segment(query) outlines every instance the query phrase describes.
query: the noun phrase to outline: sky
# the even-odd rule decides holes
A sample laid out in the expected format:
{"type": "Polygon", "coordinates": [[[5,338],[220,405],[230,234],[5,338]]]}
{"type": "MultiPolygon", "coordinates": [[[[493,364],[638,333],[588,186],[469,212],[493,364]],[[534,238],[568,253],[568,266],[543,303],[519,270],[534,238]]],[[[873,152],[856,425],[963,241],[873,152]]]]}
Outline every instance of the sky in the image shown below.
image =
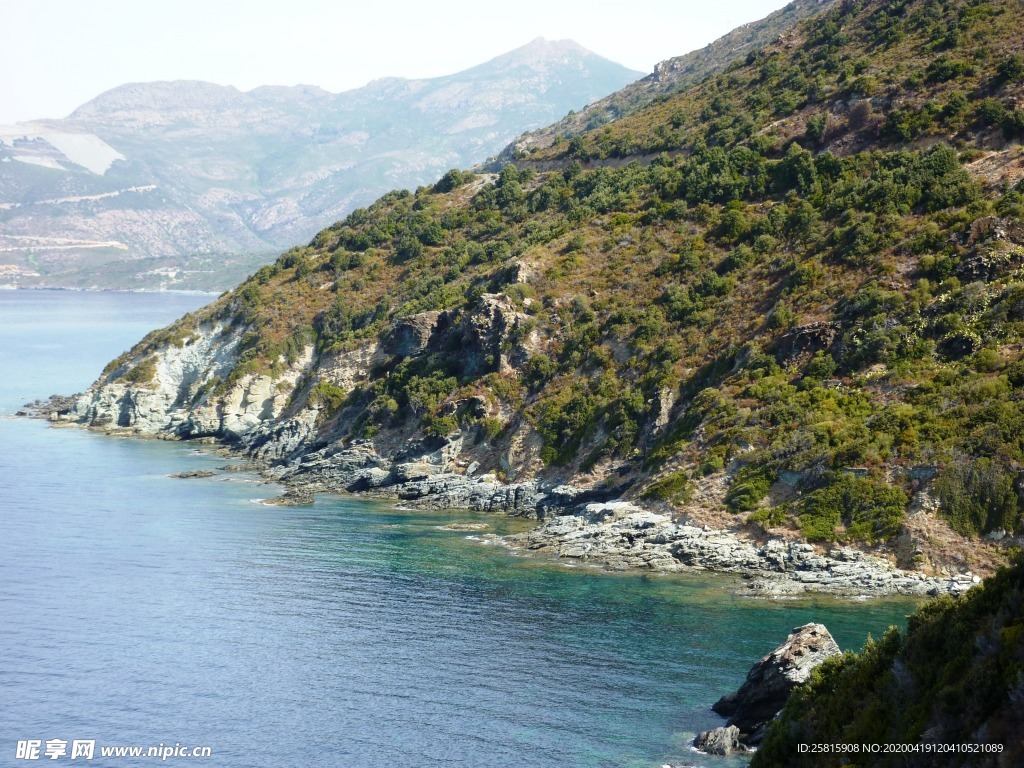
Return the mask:
{"type": "Polygon", "coordinates": [[[571,39],[598,54],[639,71],[650,72],[657,62],[700,48],[739,25],[758,19],[785,5],[787,0],[568,0],[521,0],[503,5],[477,0],[232,0],[8,0],[0,27],[0,123],[63,117],[98,94],[124,83],[183,79],[202,80],[247,90],[262,85],[314,84],[334,93],[355,88],[381,77],[429,78],[461,71],[541,37],[551,40],[571,39]]]}

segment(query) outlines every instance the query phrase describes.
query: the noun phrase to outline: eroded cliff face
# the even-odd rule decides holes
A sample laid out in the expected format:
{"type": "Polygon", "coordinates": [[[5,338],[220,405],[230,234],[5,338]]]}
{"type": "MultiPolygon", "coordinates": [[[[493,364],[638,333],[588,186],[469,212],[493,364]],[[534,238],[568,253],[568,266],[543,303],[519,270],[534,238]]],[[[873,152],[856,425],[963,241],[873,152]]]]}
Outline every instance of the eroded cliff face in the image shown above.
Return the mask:
{"type": "Polygon", "coordinates": [[[151,353],[123,364],[110,375],[101,379],[75,402],[69,417],[89,426],[147,436],[190,438],[207,436],[230,440],[240,439],[281,415],[297,380],[312,362],[312,348],[307,349],[301,359],[276,378],[266,375],[241,375],[229,386],[219,386],[239,363],[239,344],[244,334],[242,328],[212,322],[201,324],[185,339],[177,343],[165,343],[151,353]]]}
{"type": "Polygon", "coordinates": [[[424,435],[417,421],[395,420],[371,437],[351,439],[351,424],[360,417],[342,401],[372,380],[375,371],[442,353],[455,356],[468,374],[496,373],[516,376],[538,339],[522,330],[526,318],[504,294],[482,295],[474,312],[424,312],[394,321],[381,335],[342,349],[320,350],[310,343],[291,355],[280,355],[271,371],[245,371],[248,326],[225,313],[187,327],[154,344],[143,344],[111,366],[104,376],[55,418],[112,433],[168,439],[210,438],[234,448],[263,465],[270,475],[311,491],[375,491],[437,507],[463,507],[536,516],[584,492],[566,487],[553,494],[557,481],[540,477],[540,440],[531,427],[500,404],[478,396],[451,402],[450,413],[468,409],[479,418],[495,417],[511,426],[501,443],[482,435],[476,426],[458,426],[445,435],[424,435]],[[507,482],[520,475],[525,482],[507,482]]]}

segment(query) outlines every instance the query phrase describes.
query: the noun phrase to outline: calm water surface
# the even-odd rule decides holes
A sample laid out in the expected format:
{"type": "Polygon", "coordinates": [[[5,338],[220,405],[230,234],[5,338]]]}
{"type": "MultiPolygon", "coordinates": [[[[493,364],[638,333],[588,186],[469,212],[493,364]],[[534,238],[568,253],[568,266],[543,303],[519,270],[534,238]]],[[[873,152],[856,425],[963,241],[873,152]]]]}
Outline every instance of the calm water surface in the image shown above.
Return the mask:
{"type": "MultiPolygon", "coordinates": [[[[722,723],[708,705],[740,684],[752,662],[778,644],[792,627],[813,620],[824,621],[845,648],[902,621],[912,602],[765,601],[734,597],[728,579],[608,574],[528,559],[442,526],[453,521],[486,522],[498,533],[524,523],[468,513],[422,513],[340,497],[320,497],[312,508],[274,508],[252,502],[277,492],[249,476],[225,473],[203,480],[168,479],[171,472],[220,466],[225,461],[183,444],[111,438],[0,416],[0,765],[32,765],[14,758],[18,739],[95,739],[98,745],[204,744],[214,751],[210,760],[167,760],[170,766],[500,766],[649,768],[673,761],[725,767],[738,762],[695,755],[687,746],[696,732],[722,723]]],[[[82,390],[108,361],[150,330],[205,302],[197,296],[0,291],[0,414],[36,397],[82,390]]],[[[124,766],[138,761],[98,755],[89,765],[124,766]]]]}

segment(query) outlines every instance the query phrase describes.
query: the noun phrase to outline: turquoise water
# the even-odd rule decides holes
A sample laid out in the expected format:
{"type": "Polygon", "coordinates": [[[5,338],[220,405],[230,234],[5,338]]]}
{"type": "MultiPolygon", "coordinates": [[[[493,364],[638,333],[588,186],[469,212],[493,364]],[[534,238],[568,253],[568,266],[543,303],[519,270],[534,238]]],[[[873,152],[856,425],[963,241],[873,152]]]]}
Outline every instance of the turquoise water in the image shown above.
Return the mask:
{"type": "MultiPolygon", "coordinates": [[[[668,762],[723,766],[743,763],[695,755],[686,745],[697,731],[722,723],[708,706],[741,683],[752,662],[778,644],[792,627],[813,620],[825,622],[843,647],[860,647],[868,632],[879,634],[913,608],[909,602],[767,601],[735,597],[726,577],[615,575],[520,557],[468,533],[441,529],[452,521],[482,522],[498,533],[524,523],[468,513],[421,513],[340,497],[321,497],[312,508],[276,508],[252,502],[278,492],[246,475],[223,473],[208,479],[170,479],[170,472],[220,466],[224,460],[184,444],[111,438],[20,419],[0,418],[0,765],[30,765],[14,759],[17,740],[95,739],[98,745],[209,745],[211,759],[169,759],[170,766],[618,766],[648,768],[668,762]]],[[[83,389],[105,363],[150,329],[201,303],[198,296],[0,292],[0,413],[38,396],[83,389]]],[[[91,765],[124,766],[131,759],[99,757],[91,765]]]]}

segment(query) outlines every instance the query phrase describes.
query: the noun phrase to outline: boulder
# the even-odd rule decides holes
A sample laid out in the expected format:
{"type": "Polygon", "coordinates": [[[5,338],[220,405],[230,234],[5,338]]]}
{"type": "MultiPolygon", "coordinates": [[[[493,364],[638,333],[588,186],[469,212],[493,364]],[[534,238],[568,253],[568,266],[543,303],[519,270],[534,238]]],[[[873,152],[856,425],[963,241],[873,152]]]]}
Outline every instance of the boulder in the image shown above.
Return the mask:
{"type": "Polygon", "coordinates": [[[817,623],[811,623],[793,629],[785,642],[754,665],[749,672],[745,681],[737,692],[723,697],[711,707],[718,714],[728,717],[727,726],[736,726],[749,746],[761,742],[766,727],[782,708],[794,688],[806,682],[813,670],[828,658],[840,654],[840,649],[825,626],[817,623]]]}

